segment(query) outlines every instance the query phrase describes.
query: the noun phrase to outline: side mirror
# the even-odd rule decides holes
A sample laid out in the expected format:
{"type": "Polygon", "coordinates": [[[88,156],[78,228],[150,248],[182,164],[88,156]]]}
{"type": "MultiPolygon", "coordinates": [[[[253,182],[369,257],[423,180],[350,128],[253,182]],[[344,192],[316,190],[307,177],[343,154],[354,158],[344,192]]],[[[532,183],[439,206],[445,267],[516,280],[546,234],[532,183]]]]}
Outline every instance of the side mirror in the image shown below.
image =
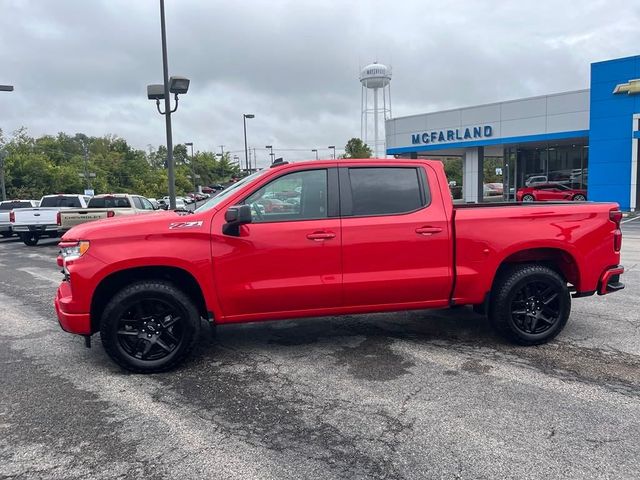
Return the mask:
{"type": "Polygon", "coordinates": [[[242,225],[252,223],[252,218],[251,207],[248,205],[236,205],[229,208],[225,213],[225,220],[226,222],[223,227],[223,233],[227,235],[239,236],[239,227],[242,225]]]}

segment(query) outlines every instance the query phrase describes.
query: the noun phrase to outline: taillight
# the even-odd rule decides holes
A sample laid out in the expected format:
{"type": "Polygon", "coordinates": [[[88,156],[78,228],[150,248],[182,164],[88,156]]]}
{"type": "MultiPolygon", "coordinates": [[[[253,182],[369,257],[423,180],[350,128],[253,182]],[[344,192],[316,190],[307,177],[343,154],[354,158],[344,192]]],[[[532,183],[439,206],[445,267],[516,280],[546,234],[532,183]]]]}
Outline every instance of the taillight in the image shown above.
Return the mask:
{"type": "Polygon", "coordinates": [[[57,212],[56,221],[57,225],[60,226],[62,225],[61,218],[61,211],[57,212]]]}
{"type": "Polygon", "coordinates": [[[616,229],[614,232],[614,252],[621,252],[622,240],[622,232],[620,229],[620,227],[623,216],[621,211],[616,209],[615,210],[611,209],[609,213],[610,220],[615,223],[616,229]]]}
{"type": "Polygon", "coordinates": [[[10,211],[9,215],[9,219],[10,223],[15,223],[15,215],[14,211],[10,211]]]}
{"type": "Polygon", "coordinates": [[[115,216],[115,212],[110,210],[108,211],[107,212],[107,218],[111,218],[115,216]]]}

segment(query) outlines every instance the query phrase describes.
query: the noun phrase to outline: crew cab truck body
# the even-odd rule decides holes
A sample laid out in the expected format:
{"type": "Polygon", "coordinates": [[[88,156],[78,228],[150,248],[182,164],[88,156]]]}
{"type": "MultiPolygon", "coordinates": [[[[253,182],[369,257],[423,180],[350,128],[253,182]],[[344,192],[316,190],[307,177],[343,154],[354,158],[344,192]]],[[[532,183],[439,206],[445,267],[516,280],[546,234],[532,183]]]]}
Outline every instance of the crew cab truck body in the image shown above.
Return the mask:
{"type": "Polygon", "coordinates": [[[59,212],[67,209],[76,208],[86,208],[89,198],[88,196],[78,195],[59,194],[43,196],[38,207],[15,210],[11,216],[11,224],[13,232],[18,234],[25,244],[29,246],[35,246],[41,237],[46,236],[52,238],[60,237],[61,233],[59,222],[59,212]]]}
{"type": "Polygon", "coordinates": [[[164,212],[156,215],[99,221],[73,228],[63,236],[59,261],[65,277],[54,300],[62,329],[88,338],[98,330],[107,353],[122,367],[139,372],[163,371],[179,363],[194,345],[202,317],[219,324],[304,317],[471,305],[487,313],[496,329],[515,342],[528,345],[546,342],[560,333],[569,316],[571,297],[610,293],[624,287],[620,280],[621,214],[616,204],[579,202],[565,203],[496,204],[454,207],[442,165],[438,161],[372,159],[310,162],[283,165],[259,172],[236,183],[192,213],[164,212]],[[297,192],[287,209],[267,212],[262,201],[284,192],[297,192]]]}
{"type": "Polygon", "coordinates": [[[61,211],[59,217],[59,221],[60,231],[65,232],[75,226],[92,221],[121,216],[139,215],[153,212],[156,210],[150,201],[143,197],[137,195],[119,194],[96,195],[90,199],[86,208],[82,209],[73,209],[61,211]]]}
{"type": "Polygon", "coordinates": [[[0,202],[0,236],[7,239],[13,235],[12,225],[10,220],[12,211],[24,208],[32,208],[38,206],[39,202],[34,200],[8,200],[0,202]]]}

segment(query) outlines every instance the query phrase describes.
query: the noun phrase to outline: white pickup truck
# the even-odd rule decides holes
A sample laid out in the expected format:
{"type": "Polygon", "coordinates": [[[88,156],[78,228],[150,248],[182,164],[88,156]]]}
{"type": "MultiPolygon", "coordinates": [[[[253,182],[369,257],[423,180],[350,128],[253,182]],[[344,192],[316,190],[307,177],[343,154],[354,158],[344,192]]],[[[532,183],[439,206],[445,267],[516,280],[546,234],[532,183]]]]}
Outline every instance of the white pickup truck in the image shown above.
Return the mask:
{"type": "Polygon", "coordinates": [[[12,236],[13,232],[10,220],[10,214],[12,210],[37,207],[40,203],[35,200],[8,200],[0,202],[0,235],[4,238],[8,238],[12,236]]]}
{"type": "Polygon", "coordinates": [[[156,209],[148,199],[137,195],[119,194],[106,194],[96,196],[91,198],[86,209],[73,209],[60,212],[59,221],[60,231],[65,232],[77,225],[93,221],[120,216],[126,216],[153,213],[156,209]]]}
{"type": "Polygon", "coordinates": [[[11,224],[13,232],[18,234],[24,243],[29,246],[35,246],[41,237],[46,236],[54,239],[62,234],[59,224],[59,212],[74,208],[86,208],[90,197],[82,195],[74,195],[60,194],[58,195],[49,195],[42,197],[39,207],[14,210],[11,216],[11,224]]]}

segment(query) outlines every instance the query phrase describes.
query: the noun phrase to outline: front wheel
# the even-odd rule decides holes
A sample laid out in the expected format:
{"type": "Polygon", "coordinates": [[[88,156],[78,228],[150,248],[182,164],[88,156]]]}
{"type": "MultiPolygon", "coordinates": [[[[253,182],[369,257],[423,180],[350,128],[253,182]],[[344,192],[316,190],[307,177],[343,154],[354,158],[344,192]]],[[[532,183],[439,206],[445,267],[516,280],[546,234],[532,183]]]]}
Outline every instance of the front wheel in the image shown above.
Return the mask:
{"type": "Polygon", "coordinates": [[[102,315],[100,332],[103,345],[107,353],[117,364],[126,369],[138,373],[151,373],[169,370],[182,362],[194,347],[200,328],[200,315],[192,300],[183,292],[170,283],[161,281],[142,281],[128,286],[115,295],[107,305],[102,315]]]}
{"type": "Polygon", "coordinates": [[[499,277],[493,290],[489,317],[494,327],[503,335],[515,342],[524,345],[534,345],[546,343],[560,333],[566,324],[570,313],[571,301],[566,281],[555,271],[545,266],[528,264],[511,267],[499,277]]]}
{"type": "Polygon", "coordinates": [[[523,196],[522,199],[523,202],[534,202],[534,200],[535,200],[533,196],[529,194],[527,194],[523,196]]]}
{"type": "Polygon", "coordinates": [[[39,237],[37,234],[33,233],[23,233],[25,234],[21,234],[21,238],[24,244],[28,246],[33,246],[37,245],[39,241],[39,237]]]}
{"type": "Polygon", "coordinates": [[[573,198],[574,201],[586,201],[586,199],[585,195],[581,194],[576,194],[573,198]]]}

